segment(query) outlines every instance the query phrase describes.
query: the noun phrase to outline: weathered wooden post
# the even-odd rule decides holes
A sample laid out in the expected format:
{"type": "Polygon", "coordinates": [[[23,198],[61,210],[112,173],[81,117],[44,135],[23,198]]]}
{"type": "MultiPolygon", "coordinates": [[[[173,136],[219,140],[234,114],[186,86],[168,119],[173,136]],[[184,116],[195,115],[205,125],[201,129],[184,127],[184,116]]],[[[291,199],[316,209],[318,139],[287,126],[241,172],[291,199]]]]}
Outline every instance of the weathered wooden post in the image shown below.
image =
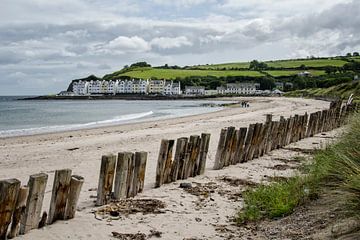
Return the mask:
{"type": "Polygon", "coordinates": [[[135,196],[143,191],[144,187],[145,176],[147,159],[147,152],[136,152],[135,155],[135,168],[134,173],[135,171],[134,178],[134,182],[133,180],[134,188],[134,196],[135,196]]]}
{"type": "Polygon", "coordinates": [[[48,224],[52,224],[54,222],[59,219],[64,221],[65,217],[65,214],[66,204],[68,197],[70,187],[71,175],[72,171],[69,169],[64,169],[60,170],[56,170],[53,184],[52,195],[50,203],[50,207],[48,217],[48,224]]]}
{"type": "Polygon", "coordinates": [[[84,182],[84,178],[80,176],[76,175],[73,175],[71,178],[69,192],[66,205],[65,215],[65,219],[71,219],[75,217],[76,210],[78,201],[83,183],[84,182]]]}
{"type": "Polygon", "coordinates": [[[206,165],[207,156],[209,148],[210,138],[211,135],[207,133],[202,133],[201,136],[200,152],[199,157],[199,162],[197,170],[197,175],[201,175],[204,174],[206,165]]]}
{"type": "Polygon", "coordinates": [[[7,238],[7,234],[8,228],[11,222],[12,218],[16,205],[19,189],[21,184],[19,180],[15,179],[9,179],[5,180],[1,180],[0,183],[0,239],[2,240],[6,240],[7,238]]]}
{"type": "Polygon", "coordinates": [[[253,158],[255,158],[259,157],[260,153],[261,142],[263,137],[262,136],[264,129],[263,125],[262,123],[258,123],[258,127],[257,134],[254,144],[253,154],[253,158]]]}
{"type": "Polygon", "coordinates": [[[156,178],[155,187],[159,187],[164,183],[166,182],[165,175],[167,160],[168,162],[170,158],[170,164],[171,162],[171,157],[173,156],[169,156],[167,155],[172,155],[172,150],[174,142],[173,140],[162,139],[161,142],[158,158],[156,174],[156,178]]]}
{"type": "Polygon", "coordinates": [[[111,154],[110,155],[106,155],[102,156],[99,180],[98,184],[97,197],[96,205],[101,206],[106,204],[110,201],[111,197],[114,178],[115,172],[116,160],[116,156],[111,154]]]}
{"type": "Polygon", "coordinates": [[[245,162],[249,160],[249,157],[251,145],[252,139],[254,134],[255,124],[250,124],[248,128],[247,136],[246,137],[245,142],[244,153],[244,157],[243,161],[245,162]]]}
{"type": "Polygon", "coordinates": [[[235,157],[236,161],[236,163],[240,163],[243,162],[244,150],[244,146],[246,137],[247,129],[246,127],[241,127],[239,131],[238,142],[237,140],[238,145],[236,151],[235,157]]]}
{"type": "Polygon", "coordinates": [[[229,166],[230,164],[230,160],[232,151],[232,147],[234,143],[234,139],[236,138],[235,133],[235,127],[231,126],[232,127],[228,127],[227,131],[227,135],[225,141],[225,149],[223,159],[224,157],[223,163],[224,161],[224,166],[229,166]]]}
{"type": "Polygon", "coordinates": [[[225,149],[226,140],[227,130],[226,128],[222,128],[221,131],[219,140],[217,150],[215,157],[215,161],[213,169],[216,170],[222,169],[224,165],[223,161],[223,157],[225,149]]]}
{"type": "Polygon", "coordinates": [[[126,184],[127,193],[126,194],[127,198],[132,197],[133,189],[133,182],[134,176],[135,162],[135,158],[133,153],[132,152],[132,156],[129,160],[128,164],[128,168],[126,184]]]}
{"type": "Polygon", "coordinates": [[[167,183],[171,182],[171,180],[170,176],[172,164],[173,158],[173,150],[175,143],[175,141],[173,140],[169,140],[169,144],[167,154],[167,158],[165,162],[165,167],[164,172],[163,183],[167,183]]]}
{"type": "Polygon", "coordinates": [[[127,196],[127,181],[129,168],[129,164],[131,160],[133,157],[133,153],[129,152],[122,152],[118,153],[118,158],[116,168],[115,178],[114,189],[114,199],[118,200],[121,199],[125,199],[127,196]]]}
{"type": "Polygon", "coordinates": [[[235,130],[233,137],[230,153],[230,165],[232,165],[236,164],[236,154],[238,145],[240,130],[235,130]]]}
{"type": "Polygon", "coordinates": [[[29,180],[27,185],[29,189],[29,193],[27,199],[25,212],[21,221],[20,228],[20,234],[24,234],[28,232],[32,229],[38,228],[39,224],[43,201],[46,186],[48,178],[48,175],[44,173],[35,174],[30,176],[29,180]]]}
{"type": "Polygon", "coordinates": [[[27,186],[21,186],[19,190],[19,191],[16,203],[15,210],[13,214],[10,232],[9,231],[8,238],[10,239],[15,237],[19,235],[20,231],[20,222],[25,212],[27,197],[28,197],[29,189],[27,186]]]}
{"type": "Polygon", "coordinates": [[[172,173],[173,181],[174,181],[181,179],[183,179],[185,172],[185,167],[187,164],[186,159],[187,161],[186,152],[187,154],[188,138],[184,137],[182,138],[177,139],[177,143],[175,155],[174,159],[174,163],[172,169],[173,175],[172,173]]]}
{"type": "Polygon", "coordinates": [[[192,135],[191,137],[190,135],[189,146],[190,146],[189,149],[191,149],[190,156],[187,167],[187,173],[186,177],[194,177],[195,175],[196,166],[195,165],[199,155],[200,147],[200,136],[196,135],[192,135]]]}
{"type": "Polygon", "coordinates": [[[273,137],[272,142],[272,144],[270,149],[271,151],[275,149],[277,147],[278,139],[278,135],[280,123],[279,121],[274,121],[273,124],[274,128],[273,126],[272,139],[273,137]]]}

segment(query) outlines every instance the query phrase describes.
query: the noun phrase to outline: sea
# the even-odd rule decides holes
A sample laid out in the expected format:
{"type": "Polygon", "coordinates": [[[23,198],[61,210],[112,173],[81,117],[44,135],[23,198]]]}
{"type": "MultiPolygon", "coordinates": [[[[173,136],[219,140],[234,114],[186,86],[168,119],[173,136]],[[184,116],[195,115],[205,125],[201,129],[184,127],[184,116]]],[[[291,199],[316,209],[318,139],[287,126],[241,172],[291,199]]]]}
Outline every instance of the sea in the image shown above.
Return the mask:
{"type": "Polygon", "coordinates": [[[0,96],[0,138],[15,136],[32,135],[36,134],[47,133],[114,125],[157,120],[207,113],[221,110],[220,104],[229,102],[222,101],[202,100],[102,100],[19,100],[26,96],[0,96]]]}

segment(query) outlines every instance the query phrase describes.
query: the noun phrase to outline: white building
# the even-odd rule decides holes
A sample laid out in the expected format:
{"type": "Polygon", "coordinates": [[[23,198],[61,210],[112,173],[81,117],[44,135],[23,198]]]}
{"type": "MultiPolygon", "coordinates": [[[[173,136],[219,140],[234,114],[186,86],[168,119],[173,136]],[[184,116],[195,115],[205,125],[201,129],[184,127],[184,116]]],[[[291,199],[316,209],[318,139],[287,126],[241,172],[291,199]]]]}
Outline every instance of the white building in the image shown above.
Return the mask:
{"type": "Polygon", "coordinates": [[[201,86],[185,86],[185,94],[188,95],[205,95],[205,87],[201,86]]]}
{"type": "Polygon", "coordinates": [[[181,95],[182,91],[181,93],[181,87],[180,82],[174,82],[172,85],[172,95],[181,95]]]}
{"type": "Polygon", "coordinates": [[[112,80],[108,81],[104,80],[93,80],[89,81],[83,80],[75,81],[71,84],[73,84],[73,95],[82,95],[101,94],[105,95],[114,94],[148,94],[177,95],[181,94],[180,82],[173,83],[173,81],[159,80],[132,79],[128,80],[121,79],[119,80],[112,80]]]}
{"type": "Polygon", "coordinates": [[[255,94],[256,90],[256,84],[254,83],[229,83],[225,86],[227,87],[217,87],[217,93],[222,95],[226,94],[239,95],[251,95],[255,94]]]}

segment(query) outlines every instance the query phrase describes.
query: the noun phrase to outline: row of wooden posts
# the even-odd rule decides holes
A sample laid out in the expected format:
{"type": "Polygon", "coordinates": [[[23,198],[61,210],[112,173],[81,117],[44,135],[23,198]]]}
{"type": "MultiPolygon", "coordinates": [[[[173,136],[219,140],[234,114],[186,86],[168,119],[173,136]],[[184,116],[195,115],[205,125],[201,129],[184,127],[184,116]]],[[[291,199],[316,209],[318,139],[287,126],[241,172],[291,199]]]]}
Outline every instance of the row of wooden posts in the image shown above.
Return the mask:
{"type": "Polygon", "coordinates": [[[0,239],[14,238],[20,234],[23,235],[33,229],[40,228],[47,224],[51,224],[58,220],[65,220],[74,218],[77,204],[82,186],[84,181],[83,177],[75,175],[71,175],[72,171],[69,169],[55,170],[55,173],[49,212],[44,212],[41,214],[48,175],[44,173],[35,174],[30,176],[26,186],[21,186],[21,182],[17,179],[8,179],[0,181],[0,239]]]}
{"type": "Polygon", "coordinates": [[[239,129],[232,127],[225,128],[221,130],[220,137],[215,158],[213,169],[218,170],[224,167],[251,160],[264,155],[271,151],[285,146],[291,143],[296,142],[306,137],[311,137],[318,133],[332,130],[344,124],[347,116],[352,112],[356,110],[356,105],[350,104],[342,105],[341,101],[335,101],[330,103],[330,108],[322,111],[311,113],[309,118],[307,112],[303,115],[297,115],[285,119],[282,115],[279,121],[272,121],[272,114],[267,114],[265,123],[250,124],[248,128],[244,127],[239,129]]]}
{"type": "Polygon", "coordinates": [[[96,205],[101,206],[108,203],[112,200],[117,200],[130,197],[133,197],[142,192],[144,188],[145,173],[147,160],[147,152],[120,152],[117,156],[113,154],[102,156],[99,181],[98,184],[96,205]]]}
{"type": "MultiPolygon", "coordinates": [[[[267,114],[265,123],[260,123],[250,124],[248,128],[244,127],[237,129],[230,127],[222,129],[215,158],[215,163],[213,169],[217,170],[227,166],[248,161],[266,154],[275,149],[280,148],[307,137],[311,137],[323,131],[329,131],[344,124],[345,120],[349,113],[356,109],[353,104],[341,107],[343,103],[339,102],[332,102],[329,109],[312,113],[309,118],[307,113],[300,115],[295,115],[286,119],[282,115],[279,121],[272,121],[272,114],[267,114]]],[[[205,171],[207,156],[209,148],[210,134],[202,132],[201,136],[197,135],[193,135],[188,138],[184,137],[178,138],[176,142],[175,154],[173,154],[175,144],[175,140],[165,139],[161,140],[156,172],[155,187],[159,187],[164,184],[191,177],[203,174],[205,171]]],[[[102,158],[98,188],[97,200],[96,205],[100,206],[106,204],[112,200],[117,200],[135,196],[143,190],[144,185],[147,156],[147,152],[138,152],[134,153],[126,152],[121,152],[118,156],[112,155],[103,156],[102,158]]]]}
{"type": "Polygon", "coordinates": [[[193,135],[189,138],[183,137],[177,139],[176,146],[175,154],[173,160],[173,149],[175,141],[173,140],[163,139],[161,142],[157,165],[155,187],[159,187],[163,184],[173,182],[177,180],[183,179],[187,179],[189,177],[194,177],[203,174],[205,171],[207,155],[209,147],[210,138],[210,134],[206,133],[202,133],[201,136],[197,135],[193,135]]]}

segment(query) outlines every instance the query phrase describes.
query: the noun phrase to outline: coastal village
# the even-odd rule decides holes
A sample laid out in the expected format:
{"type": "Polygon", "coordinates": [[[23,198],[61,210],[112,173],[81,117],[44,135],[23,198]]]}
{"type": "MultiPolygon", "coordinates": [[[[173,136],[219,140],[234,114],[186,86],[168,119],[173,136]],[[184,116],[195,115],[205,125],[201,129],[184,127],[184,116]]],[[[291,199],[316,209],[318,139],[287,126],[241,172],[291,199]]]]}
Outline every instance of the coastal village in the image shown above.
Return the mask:
{"type": "Polygon", "coordinates": [[[283,93],[278,88],[273,91],[267,90],[260,90],[260,84],[251,82],[233,83],[228,83],[224,86],[217,87],[216,89],[207,89],[203,86],[185,86],[184,90],[182,90],[180,81],[167,80],[165,79],[160,80],[144,79],[132,79],[126,80],[120,79],[115,81],[111,80],[110,81],[102,80],[92,80],[88,81],[84,80],[72,81],[72,91],[63,91],[58,94],[60,96],[71,96],[94,95],[120,95],[125,94],[144,95],[154,95],[177,96],[181,95],[192,96],[201,96],[224,95],[275,95],[280,95],[283,93]]]}

